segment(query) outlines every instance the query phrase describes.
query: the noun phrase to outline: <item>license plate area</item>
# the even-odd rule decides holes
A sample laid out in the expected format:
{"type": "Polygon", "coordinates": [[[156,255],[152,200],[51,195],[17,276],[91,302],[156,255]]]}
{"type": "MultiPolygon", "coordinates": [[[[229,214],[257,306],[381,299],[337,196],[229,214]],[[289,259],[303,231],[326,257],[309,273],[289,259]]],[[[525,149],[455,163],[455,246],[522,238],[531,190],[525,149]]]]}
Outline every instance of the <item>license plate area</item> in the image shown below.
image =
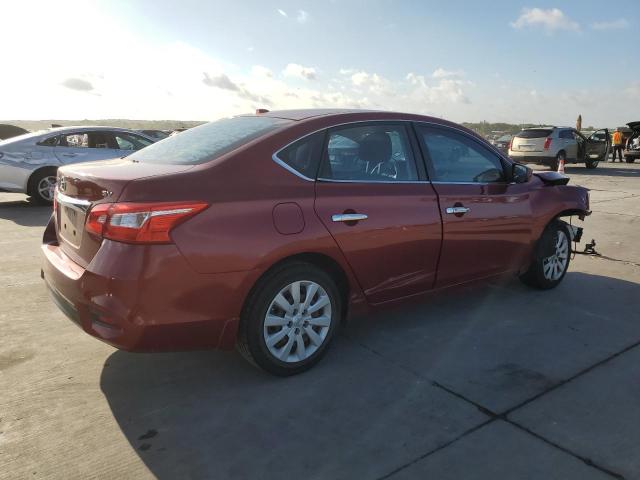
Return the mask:
{"type": "Polygon", "coordinates": [[[75,248],[79,248],[81,243],[84,227],[85,212],[83,210],[67,204],[60,204],[60,210],[59,233],[64,240],[75,248]]]}

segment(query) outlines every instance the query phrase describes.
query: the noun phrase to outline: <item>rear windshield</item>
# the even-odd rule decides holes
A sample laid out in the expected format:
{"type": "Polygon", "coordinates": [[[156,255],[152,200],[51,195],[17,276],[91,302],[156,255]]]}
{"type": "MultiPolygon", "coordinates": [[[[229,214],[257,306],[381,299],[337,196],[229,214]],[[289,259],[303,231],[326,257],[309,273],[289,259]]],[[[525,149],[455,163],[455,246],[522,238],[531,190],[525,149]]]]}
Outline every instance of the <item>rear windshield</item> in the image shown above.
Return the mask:
{"type": "Polygon", "coordinates": [[[214,159],[289,122],[288,120],[268,117],[259,117],[249,116],[243,117],[226,118],[189,129],[153,144],[132,154],[128,158],[135,161],[145,163],[180,164],[200,164],[214,159]]]}
{"type": "Polygon", "coordinates": [[[527,129],[523,130],[516,135],[517,138],[541,138],[549,136],[553,131],[550,129],[527,129]]]}

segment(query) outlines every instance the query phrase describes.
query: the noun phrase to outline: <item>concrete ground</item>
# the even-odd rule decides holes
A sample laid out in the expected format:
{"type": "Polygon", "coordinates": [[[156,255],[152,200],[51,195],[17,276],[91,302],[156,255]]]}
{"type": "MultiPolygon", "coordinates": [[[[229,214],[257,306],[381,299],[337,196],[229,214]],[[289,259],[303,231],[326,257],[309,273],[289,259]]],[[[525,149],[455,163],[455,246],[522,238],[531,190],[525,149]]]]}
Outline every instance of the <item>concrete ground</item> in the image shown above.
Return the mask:
{"type": "Polygon", "coordinates": [[[235,351],[163,354],[131,354],[118,351],[82,333],[51,302],[40,279],[40,238],[50,210],[28,204],[23,196],[0,193],[0,478],[300,478],[573,479],[640,478],[640,165],[604,164],[591,172],[580,166],[567,168],[572,182],[591,188],[593,214],[585,223],[585,240],[595,239],[601,257],[576,256],[562,285],[550,292],[529,290],[516,280],[452,292],[423,303],[352,320],[339,336],[324,361],[304,375],[286,379],[274,378],[250,366],[235,351]]]}

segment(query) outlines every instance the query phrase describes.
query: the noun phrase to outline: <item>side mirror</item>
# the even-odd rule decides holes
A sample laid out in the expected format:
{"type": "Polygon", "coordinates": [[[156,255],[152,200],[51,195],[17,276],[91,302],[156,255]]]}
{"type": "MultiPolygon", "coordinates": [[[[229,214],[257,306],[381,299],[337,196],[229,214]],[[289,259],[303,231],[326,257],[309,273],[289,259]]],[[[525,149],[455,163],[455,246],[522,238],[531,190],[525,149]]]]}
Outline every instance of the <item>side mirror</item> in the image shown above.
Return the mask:
{"type": "Polygon", "coordinates": [[[511,181],[518,184],[525,183],[529,181],[533,173],[533,171],[529,168],[524,165],[515,162],[512,166],[511,177],[511,181]]]}

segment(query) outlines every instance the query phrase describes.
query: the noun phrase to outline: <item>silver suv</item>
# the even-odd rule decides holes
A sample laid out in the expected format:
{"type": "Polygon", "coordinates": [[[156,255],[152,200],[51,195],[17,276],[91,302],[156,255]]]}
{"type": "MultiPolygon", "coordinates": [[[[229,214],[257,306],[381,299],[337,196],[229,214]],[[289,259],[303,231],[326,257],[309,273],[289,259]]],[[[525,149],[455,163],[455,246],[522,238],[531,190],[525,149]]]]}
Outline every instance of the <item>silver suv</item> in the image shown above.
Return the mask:
{"type": "Polygon", "coordinates": [[[549,126],[545,127],[526,128],[514,136],[508,151],[509,158],[521,163],[535,163],[547,165],[553,170],[557,170],[561,158],[567,163],[583,163],[590,169],[596,168],[600,161],[605,161],[610,149],[608,129],[599,130],[591,134],[588,138],[573,128],[549,126]]]}

